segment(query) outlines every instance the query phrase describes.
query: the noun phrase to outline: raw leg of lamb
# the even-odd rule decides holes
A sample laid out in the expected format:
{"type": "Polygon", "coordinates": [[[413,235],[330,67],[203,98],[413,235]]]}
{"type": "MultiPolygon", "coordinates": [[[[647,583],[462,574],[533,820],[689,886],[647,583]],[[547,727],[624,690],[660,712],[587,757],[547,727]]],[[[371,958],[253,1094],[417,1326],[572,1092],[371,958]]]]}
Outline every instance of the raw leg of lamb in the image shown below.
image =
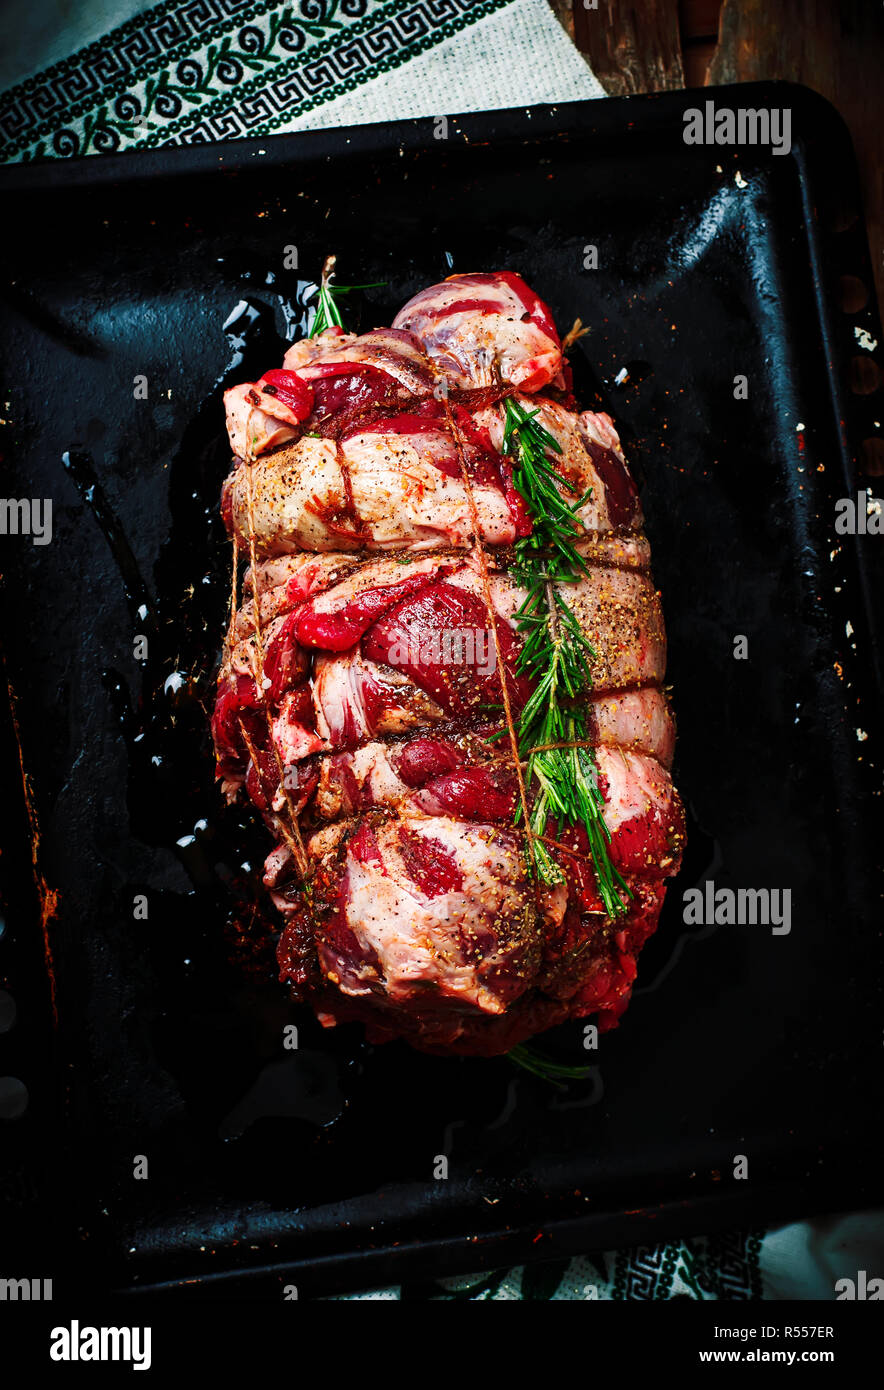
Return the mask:
{"type": "Polygon", "coordinates": [[[278,949],[280,976],[326,1025],[362,1021],[372,1042],[400,1037],[429,1052],[495,1055],[566,1019],[592,1017],[601,1029],[614,1027],[629,1000],[638,954],[658,922],[667,879],[678,870],[684,837],[682,809],[670,778],[675,728],[664,689],[665,634],[636,492],[610,418],[574,409],[568,369],[550,311],[515,273],[463,274],[421,291],[399,312],[392,327],[357,336],[333,327],[290,348],[281,367],[225,396],[234,461],[221,498],[226,524],[248,566],[223,651],[212,725],[222,792],[251,799],[275,838],[263,881],[284,921],[278,949]],[[525,744],[550,643],[538,655],[528,612],[545,637],[568,645],[581,679],[573,688],[540,689],[540,708],[553,699],[574,715],[565,748],[550,742],[565,779],[579,762],[591,792],[580,814],[565,815],[556,801],[536,820],[542,779],[525,744]],[[540,512],[528,465],[553,499],[569,564],[555,569],[543,547],[556,522],[540,512]]]}

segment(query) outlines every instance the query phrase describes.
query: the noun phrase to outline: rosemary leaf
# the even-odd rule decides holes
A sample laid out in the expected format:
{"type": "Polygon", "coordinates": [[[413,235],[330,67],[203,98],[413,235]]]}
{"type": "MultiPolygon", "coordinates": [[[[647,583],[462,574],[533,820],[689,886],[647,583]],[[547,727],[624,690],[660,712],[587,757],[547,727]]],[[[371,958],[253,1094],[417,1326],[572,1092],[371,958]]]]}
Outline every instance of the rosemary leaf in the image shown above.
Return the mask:
{"type": "MultiPolygon", "coordinates": [[[[584,529],[577,513],[591,495],[591,489],[582,495],[553,465],[548,452],[562,453],[560,444],[537,420],[538,410],[530,411],[510,396],[504,402],[504,451],[513,458],[513,484],[528,505],[533,518],[533,534],[517,542],[513,575],[527,592],[515,616],[523,641],[517,670],[531,679],[534,688],[520,715],[518,733],[520,755],[527,760],[526,785],[536,788],[527,831],[535,837],[543,836],[551,819],[558,825],[580,825],[585,829],[599,893],[609,918],[623,914],[631,892],[611,861],[594,754],[589,747],[546,747],[551,744],[577,745],[587,739],[587,721],[577,701],[591,690],[590,662],[596,657],[558,585],[576,582],[588,569],[575,547],[584,529]],[[571,493],[577,500],[567,501],[562,490],[571,493]]],[[[534,838],[532,860],[541,879],[549,885],[564,881],[564,874],[541,838],[534,838]]]]}
{"type": "Polygon", "coordinates": [[[334,282],[336,256],[329,256],[324,263],[311,322],[306,337],[313,337],[333,326],[345,328],[336,297],[353,291],[377,287],[387,282],[373,282],[357,285],[340,285],[334,282]]]}
{"type": "Polygon", "coordinates": [[[586,1080],[591,1074],[591,1066],[565,1065],[557,1062],[525,1044],[518,1044],[510,1049],[506,1054],[510,1061],[532,1074],[548,1082],[560,1090],[566,1089],[564,1082],[568,1080],[586,1080]]]}

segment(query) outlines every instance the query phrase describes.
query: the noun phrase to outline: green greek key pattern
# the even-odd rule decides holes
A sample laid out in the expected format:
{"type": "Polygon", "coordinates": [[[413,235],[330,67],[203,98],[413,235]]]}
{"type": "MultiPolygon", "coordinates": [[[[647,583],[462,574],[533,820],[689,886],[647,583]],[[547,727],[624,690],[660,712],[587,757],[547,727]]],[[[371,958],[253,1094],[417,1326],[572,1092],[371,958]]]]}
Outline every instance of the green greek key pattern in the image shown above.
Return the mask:
{"type": "Polygon", "coordinates": [[[507,5],[511,0],[307,0],[289,4],[249,3],[241,0],[166,0],[68,59],[0,95],[0,160],[11,162],[266,135],[289,126],[294,119],[369,82],[507,5]]]}
{"type": "Polygon", "coordinates": [[[716,1300],[737,1301],[756,1300],[762,1297],[760,1262],[762,1232],[750,1232],[697,1238],[651,1248],[643,1247],[616,1252],[614,1275],[611,1297],[616,1300],[653,1300],[686,1297],[697,1301],[716,1300]]]}

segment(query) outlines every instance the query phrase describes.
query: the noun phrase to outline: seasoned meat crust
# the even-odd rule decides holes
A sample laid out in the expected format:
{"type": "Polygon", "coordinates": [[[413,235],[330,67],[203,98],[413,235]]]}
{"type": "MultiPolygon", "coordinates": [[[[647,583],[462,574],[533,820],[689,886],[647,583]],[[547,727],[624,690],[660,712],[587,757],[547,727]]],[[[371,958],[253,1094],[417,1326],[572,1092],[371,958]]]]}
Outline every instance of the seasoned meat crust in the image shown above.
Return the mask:
{"type": "Polygon", "coordinates": [[[678,870],[685,835],[681,804],[670,777],[676,730],[663,682],[667,649],[659,594],[653,586],[640,502],[610,417],[570,408],[570,378],[550,311],[517,274],[463,274],[416,293],[387,328],[356,336],[334,328],[289,348],[282,368],[225,393],[233,466],[222,493],[222,515],[249,565],[223,650],[212,727],[222,792],[252,800],[277,842],[266,861],[264,883],[281,916],[280,975],[326,1026],[360,1020],[374,1042],[400,1037],[427,1051],[494,1055],[567,1018],[595,1017],[601,1029],[615,1026],[628,1001],[641,947],[657,926],[667,879],[678,870]],[[600,897],[584,828],[551,822],[547,833],[564,881],[548,888],[529,876],[517,820],[518,784],[501,723],[503,689],[516,719],[534,689],[518,663],[524,642],[517,615],[526,594],[513,563],[516,542],[531,534],[532,520],[504,452],[503,396],[534,412],[562,451],[552,456],[566,498],[579,497],[585,574],[557,587],[591,647],[591,692],[583,700],[613,864],[632,892],[625,913],[609,919],[600,897]]]}

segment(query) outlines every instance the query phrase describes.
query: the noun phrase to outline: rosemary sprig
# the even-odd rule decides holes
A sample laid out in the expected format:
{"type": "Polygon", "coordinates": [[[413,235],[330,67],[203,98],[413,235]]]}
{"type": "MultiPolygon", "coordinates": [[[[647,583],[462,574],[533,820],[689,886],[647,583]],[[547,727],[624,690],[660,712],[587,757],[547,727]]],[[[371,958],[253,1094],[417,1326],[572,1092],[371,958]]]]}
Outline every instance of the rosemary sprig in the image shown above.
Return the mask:
{"type": "Polygon", "coordinates": [[[336,256],[330,254],[324,263],[311,322],[306,337],[313,337],[333,326],[345,328],[336,297],[353,291],[377,287],[387,282],[375,282],[359,285],[340,285],[334,282],[336,256]]]}
{"type": "Polygon", "coordinates": [[[563,452],[557,441],[537,420],[538,410],[528,411],[511,397],[504,400],[505,411],[503,451],[514,459],[514,485],[530,509],[534,521],[533,534],[516,544],[522,555],[551,548],[568,571],[568,578],[575,578],[587,568],[572,544],[583,528],[576,514],[592,491],[570,503],[561,495],[560,487],[576,495],[577,490],[549,461],[546,451],[563,452]]]}
{"type": "MultiPolygon", "coordinates": [[[[537,420],[538,411],[528,411],[510,396],[505,401],[503,451],[513,456],[513,483],[531,511],[534,523],[531,535],[517,542],[514,575],[527,593],[515,617],[524,642],[517,669],[532,680],[535,688],[520,715],[518,733],[520,756],[527,758],[526,785],[536,782],[537,790],[528,828],[534,837],[543,836],[550,816],[560,824],[580,824],[586,831],[599,894],[610,918],[626,911],[623,896],[632,894],[611,860],[608,850],[610,834],[602,816],[603,805],[593,750],[577,746],[551,748],[544,745],[584,743],[588,737],[586,713],[575,702],[591,688],[590,662],[596,655],[557,585],[577,581],[587,566],[573,544],[584,530],[577,514],[589,495],[577,496],[577,489],[555,469],[547,454],[562,452],[560,444],[537,420]],[[562,491],[576,497],[569,502],[562,491]]],[[[563,881],[564,875],[541,838],[535,838],[531,857],[541,878],[550,885],[563,881]]]]}
{"type": "Polygon", "coordinates": [[[565,1065],[558,1063],[525,1044],[519,1044],[507,1050],[507,1057],[517,1065],[532,1074],[548,1082],[560,1090],[566,1090],[564,1082],[570,1080],[586,1080],[591,1074],[591,1068],[587,1066],[565,1065]]]}

